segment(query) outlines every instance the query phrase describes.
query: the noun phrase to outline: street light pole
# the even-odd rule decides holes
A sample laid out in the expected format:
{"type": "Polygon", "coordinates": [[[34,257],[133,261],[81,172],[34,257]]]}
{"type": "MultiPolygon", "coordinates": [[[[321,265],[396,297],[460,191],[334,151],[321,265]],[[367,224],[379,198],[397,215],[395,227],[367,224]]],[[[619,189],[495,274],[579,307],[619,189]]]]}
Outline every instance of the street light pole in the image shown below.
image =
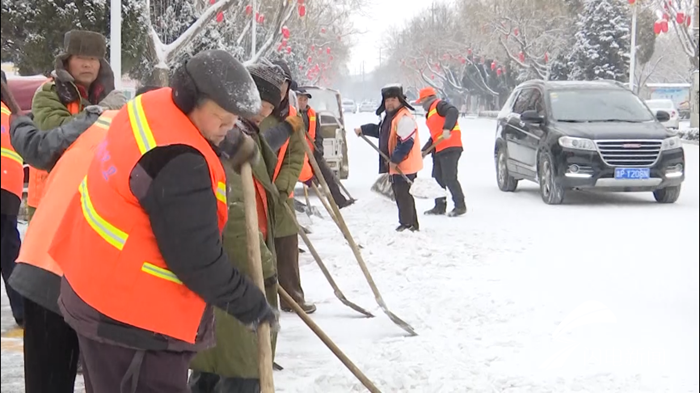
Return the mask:
{"type": "Polygon", "coordinates": [[[633,1],[631,4],[633,11],[632,17],[631,34],[630,58],[629,77],[629,89],[634,93],[635,83],[635,77],[636,55],[636,43],[637,21],[637,2],[633,1]]]}
{"type": "Polygon", "coordinates": [[[121,78],[122,80],[121,59],[121,20],[121,0],[110,0],[110,63],[114,76],[115,89],[121,89],[122,85],[121,78]]]}
{"type": "Polygon", "coordinates": [[[252,17],[251,42],[251,58],[252,60],[256,53],[256,49],[257,17],[257,0],[252,0],[252,17]]]}

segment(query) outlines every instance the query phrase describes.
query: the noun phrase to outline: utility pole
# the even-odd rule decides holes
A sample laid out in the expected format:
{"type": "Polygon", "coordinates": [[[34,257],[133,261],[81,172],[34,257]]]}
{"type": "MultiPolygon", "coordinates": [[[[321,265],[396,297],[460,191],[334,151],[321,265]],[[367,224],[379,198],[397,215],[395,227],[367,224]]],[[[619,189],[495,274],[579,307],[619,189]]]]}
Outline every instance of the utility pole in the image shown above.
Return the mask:
{"type": "MultiPolygon", "coordinates": [[[[691,127],[696,128],[700,127],[700,99],[698,96],[700,93],[700,88],[699,73],[698,69],[695,69],[693,75],[693,84],[691,92],[691,103],[693,104],[691,107],[691,127]]],[[[696,45],[700,44],[700,7],[699,0],[695,0],[694,3],[693,32],[694,39],[696,45]]]]}
{"type": "Polygon", "coordinates": [[[110,0],[110,66],[113,72],[114,78],[115,89],[121,89],[122,85],[121,54],[121,31],[122,33],[121,24],[122,20],[121,15],[121,0],[110,0]]]}

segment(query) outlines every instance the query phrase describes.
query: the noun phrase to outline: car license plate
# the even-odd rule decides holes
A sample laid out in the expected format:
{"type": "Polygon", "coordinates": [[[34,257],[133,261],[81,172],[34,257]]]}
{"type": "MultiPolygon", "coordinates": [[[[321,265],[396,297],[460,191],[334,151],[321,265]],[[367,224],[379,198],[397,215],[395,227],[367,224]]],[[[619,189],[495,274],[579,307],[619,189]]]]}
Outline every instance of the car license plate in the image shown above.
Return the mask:
{"type": "Polygon", "coordinates": [[[650,179],[650,168],[615,168],[615,179],[650,179]]]}

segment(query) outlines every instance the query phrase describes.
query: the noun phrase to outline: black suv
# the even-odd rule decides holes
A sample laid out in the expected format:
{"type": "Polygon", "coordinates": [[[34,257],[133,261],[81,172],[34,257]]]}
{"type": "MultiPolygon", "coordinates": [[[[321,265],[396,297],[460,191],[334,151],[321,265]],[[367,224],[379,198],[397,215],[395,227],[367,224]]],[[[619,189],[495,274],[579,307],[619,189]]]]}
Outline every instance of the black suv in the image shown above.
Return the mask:
{"type": "Polygon", "coordinates": [[[609,81],[529,81],[517,86],[499,114],[495,147],[495,157],[498,187],[504,192],[515,191],[519,180],[525,179],[539,183],[542,200],[548,204],[562,204],[567,191],[579,189],[592,189],[615,192],[651,192],[659,203],[673,203],[677,201],[685,175],[685,160],[681,139],[659,123],[670,119],[667,112],[659,111],[655,117],[638,97],[621,84],[609,81]]]}

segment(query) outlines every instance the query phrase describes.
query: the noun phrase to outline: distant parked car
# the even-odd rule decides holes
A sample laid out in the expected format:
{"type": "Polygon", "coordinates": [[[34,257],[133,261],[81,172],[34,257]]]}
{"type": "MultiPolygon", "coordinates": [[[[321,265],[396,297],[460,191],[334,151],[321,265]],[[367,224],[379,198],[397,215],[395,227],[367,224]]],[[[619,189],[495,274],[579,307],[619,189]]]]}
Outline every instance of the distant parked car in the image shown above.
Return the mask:
{"type": "Polygon", "coordinates": [[[359,108],[359,112],[375,112],[378,106],[379,105],[375,103],[370,101],[364,101],[360,106],[359,108]]]}
{"type": "Polygon", "coordinates": [[[673,129],[679,129],[680,114],[678,110],[672,100],[668,99],[653,99],[651,100],[646,100],[645,103],[654,114],[656,115],[657,112],[662,111],[668,112],[671,118],[667,121],[662,123],[665,127],[673,129]]]}
{"type": "Polygon", "coordinates": [[[685,159],[681,140],[677,135],[660,124],[669,120],[669,113],[660,109],[653,115],[637,96],[626,88],[615,83],[600,81],[579,82],[551,81],[527,81],[515,89],[498,115],[495,147],[494,152],[498,187],[505,192],[514,192],[520,180],[529,180],[539,184],[541,197],[546,204],[562,204],[567,192],[580,189],[590,189],[612,192],[652,192],[658,203],[675,203],[679,197],[685,176],[685,159]]]}
{"type": "Polygon", "coordinates": [[[343,99],[342,102],[342,109],[344,113],[356,113],[357,111],[357,106],[355,102],[353,100],[349,99],[343,99]]]}

